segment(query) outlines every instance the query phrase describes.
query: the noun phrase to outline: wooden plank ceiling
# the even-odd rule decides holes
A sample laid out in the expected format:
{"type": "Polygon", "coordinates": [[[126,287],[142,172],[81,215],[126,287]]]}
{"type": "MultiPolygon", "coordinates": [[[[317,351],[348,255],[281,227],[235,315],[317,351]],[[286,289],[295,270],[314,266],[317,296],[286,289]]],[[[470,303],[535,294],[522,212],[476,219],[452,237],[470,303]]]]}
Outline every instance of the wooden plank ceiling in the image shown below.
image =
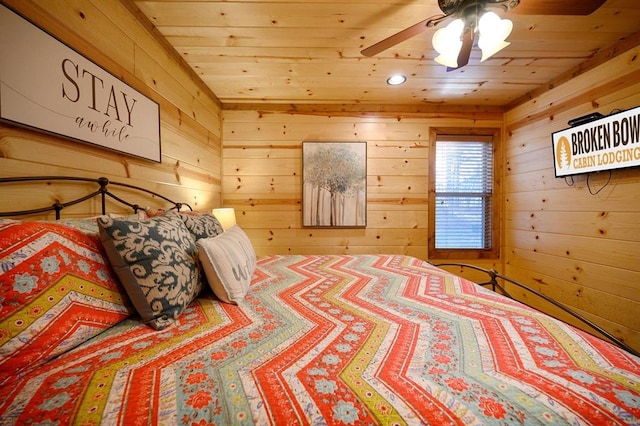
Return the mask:
{"type": "MultiPolygon", "coordinates": [[[[589,16],[551,16],[498,13],[513,20],[514,28],[509,38],[510,45],[485,62],[480,62],[480,51],[474,47],[468,66],[450,72],[432,60],[436,55],[430,42],[435,29],[430,29],[373,57],[363,57],[360,50],[428,17],[441,13],[436,0],[297,0],[283,1],[251,0],[219,1],[133,0],[135,4],[224,104],[255,103],[419,105],[509,105],[539,87],[575,69],[579,65],[622,40],[639,37],[640,29],[640,0],[610,0],[589,16]],[[403,86],[391,87],[384,82],[393,72],[408,76],[408,80],[403,86]]],[[[549,0],[520,0],[526,2],[549,0]]]]}

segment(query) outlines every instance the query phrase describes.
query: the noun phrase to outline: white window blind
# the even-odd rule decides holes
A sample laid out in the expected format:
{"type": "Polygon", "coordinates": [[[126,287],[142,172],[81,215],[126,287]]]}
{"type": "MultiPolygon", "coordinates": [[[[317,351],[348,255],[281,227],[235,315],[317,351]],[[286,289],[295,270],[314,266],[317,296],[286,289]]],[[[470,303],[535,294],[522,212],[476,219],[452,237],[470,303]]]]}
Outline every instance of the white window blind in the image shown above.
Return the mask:
{"type": "Polygon", "coordinates": [[[465,137],[461,140],[436,140],[435,180],[435,248],[440,249],[491,249],[492,229],[493,151],[491,141],[469,140],[465,137]]]}

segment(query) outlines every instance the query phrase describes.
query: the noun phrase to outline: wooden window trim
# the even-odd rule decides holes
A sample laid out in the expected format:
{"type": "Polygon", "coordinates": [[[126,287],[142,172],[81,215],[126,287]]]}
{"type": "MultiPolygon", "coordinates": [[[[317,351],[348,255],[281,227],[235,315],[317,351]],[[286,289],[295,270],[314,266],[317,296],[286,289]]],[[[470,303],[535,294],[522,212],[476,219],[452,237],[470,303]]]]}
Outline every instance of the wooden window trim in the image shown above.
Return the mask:
{"type": "Polygon", "coordinates": [[[498,259],[500,255],[501,203],[501,188],[502,164],[501,147],[502,141],[501,128],[472,128],[457,127],[453,128],[431,128],[429,140],[429,183],[428,206],[428,259],[498,259]],[[493,162],[494,166],[493,181],[492,214],[492,240],[490,249],[435,249],[435,157],[436,141],[438,136],[443,137],[455,136],[467,140],[474,136],[490,137],[493,147],[493,162]]]}

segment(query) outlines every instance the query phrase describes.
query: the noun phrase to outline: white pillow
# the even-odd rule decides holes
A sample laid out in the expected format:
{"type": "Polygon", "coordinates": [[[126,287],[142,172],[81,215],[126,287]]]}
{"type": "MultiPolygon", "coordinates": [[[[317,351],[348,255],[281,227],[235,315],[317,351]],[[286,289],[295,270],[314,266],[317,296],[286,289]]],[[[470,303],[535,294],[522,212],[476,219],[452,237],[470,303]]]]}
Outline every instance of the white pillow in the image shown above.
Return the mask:
{"type": "Polygon", "coordinates": [[[199,257],[208,282],[216,296],[223,302],[236,304],[243,299],[249,290],[249,286],[256,266],[256,255],[253,247],[245,232],[236,225],[216,237],[204,238],[197,241],[199,257]]]}

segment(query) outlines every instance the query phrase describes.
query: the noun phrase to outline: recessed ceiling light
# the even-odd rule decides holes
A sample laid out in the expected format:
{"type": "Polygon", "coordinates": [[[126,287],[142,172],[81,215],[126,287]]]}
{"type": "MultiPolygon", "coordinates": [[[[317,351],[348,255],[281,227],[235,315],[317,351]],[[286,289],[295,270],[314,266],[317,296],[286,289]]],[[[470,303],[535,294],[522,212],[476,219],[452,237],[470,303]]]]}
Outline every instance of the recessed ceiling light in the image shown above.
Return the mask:
{"type": "Polygon", "coordinates": [[[390,76],[387,80],[387,84],[394,86],[396,85],[400,85],[406,82],[407,78],[403,75],[397,74],[390,76]]]}

